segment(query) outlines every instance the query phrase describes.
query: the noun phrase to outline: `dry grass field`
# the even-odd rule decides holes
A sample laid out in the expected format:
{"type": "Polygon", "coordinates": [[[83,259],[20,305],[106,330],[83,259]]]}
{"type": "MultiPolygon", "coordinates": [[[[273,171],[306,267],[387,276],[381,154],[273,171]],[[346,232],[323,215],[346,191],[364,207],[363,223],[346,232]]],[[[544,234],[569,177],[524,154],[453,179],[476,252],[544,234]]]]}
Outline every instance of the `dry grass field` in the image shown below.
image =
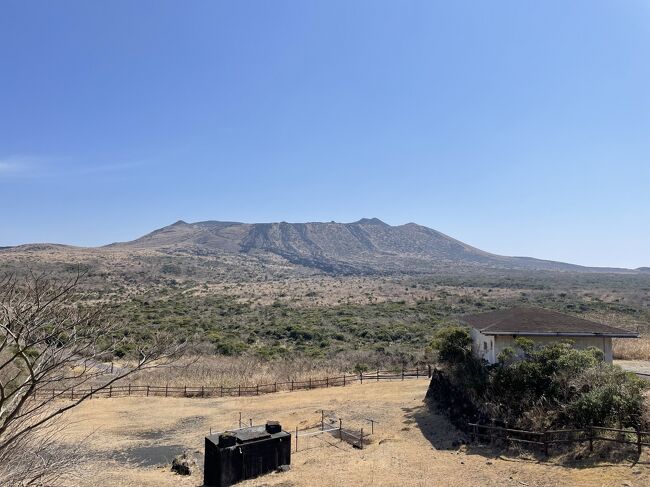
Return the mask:
{"type": "Polygon", "coordinates": [[[644,361],[650,361],[650,338],[646,336],[641,337],[633,340],[627,339],[614,339],[613,348],[614,359],[644,361]]]}
{"type": "Polygon", "coordinates": [[[569,460],[557,456],[544,463],[511,451],[509,455],[471,446],[457,445],[462,436],[442,417],[430,412],[423,403],[428,380],[368,384],[243,398],[210,399],[142,398],[96,399],[86,403],[68,416],[67,443],[85,442],[88,452],[88,459],[79,476],[68,480],[68,485],[117,487],[122,486],[200,486],[203,480],[200,472],[189,477],[182,477],[170,472],[169,463],[174,455],[184,450],[202,454],[203,437],[209,432],[237,426],[240,411],[244,420],[251,417],[254,423],[261,423],[268,419],[280,420],[286,430],[317,425],[323,409],[331,419],[342,419],[345,427],[369,427],[365,418],[371,417],[379,422],[367,448],[359,450],[330,436],[320,436],[301,443],[299,451],[293,454],[291,471],[243,482],[241,487],[346,486],[547,486],[569,485],[586,486],[640,486],[650,484],[649,451],[644,452],[638,464],[626,459],[616,463],[600,459],[569,460]]]}
{"type": "Polygon", "coordinates": [[[440,299],[452,303],[462,299],[478,299],[488,296],[493,299],[515,299],[523,292],[532,292],[532,289],[492,289],[488,287],[450,286],[418,283],[411,279],[383,277],[363,277],[347,276],[343,277],[325,276],[318,276],[258,282],[253,285],[245,282],[208,284],[196,287],[190,291],[198,295],[222,295],[232,297],[240,303],[246,303],[258,306],[267,306],[277,302],[299,307],[351,305],[400,301],[411,304],[421,300],[440,299]]]}

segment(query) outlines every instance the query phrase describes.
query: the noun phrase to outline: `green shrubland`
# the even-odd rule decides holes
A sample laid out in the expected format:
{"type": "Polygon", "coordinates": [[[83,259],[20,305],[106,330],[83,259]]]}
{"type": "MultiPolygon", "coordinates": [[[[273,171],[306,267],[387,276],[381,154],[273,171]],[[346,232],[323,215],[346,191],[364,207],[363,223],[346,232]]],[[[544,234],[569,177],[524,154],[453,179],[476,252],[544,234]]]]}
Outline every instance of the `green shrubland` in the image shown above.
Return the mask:
{"type": "Polygon", "coordinates": [[[444,370],[433,380],[431,396],[457,421],[496,419],[514,427],[525,429],[581,428],[589,425],[618,427],[639,426],[644,414],[644,392],[648,385],[634,374],[623,370],[617,366],[603,362],[602,352],[594,347],[583,350],[574,349],[570,342],[560,342],[542,346],[529,339],[518,338],[515,347],[506,349],[499,355],[497,363],[491,365],[472,355],[469,330],[459,327],[445,327],[437,330],[431,346],[444,370]]]}

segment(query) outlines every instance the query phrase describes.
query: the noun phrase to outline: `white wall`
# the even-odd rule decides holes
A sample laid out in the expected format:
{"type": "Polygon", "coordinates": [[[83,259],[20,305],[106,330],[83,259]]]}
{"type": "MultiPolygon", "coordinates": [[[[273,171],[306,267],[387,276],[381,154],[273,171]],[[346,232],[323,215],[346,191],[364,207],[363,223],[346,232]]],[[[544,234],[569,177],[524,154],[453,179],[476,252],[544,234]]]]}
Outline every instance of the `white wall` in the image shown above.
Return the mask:
{"type": "MultiPolygon", "coordinates": [[[[471,334],[473,341],[473,350],[476,355],[485,359],[490,363],[495,363],[498,356],[504,348],[509,347],[516,348],[515,341],[515,336],[507,335],[488,336],[481,334],[478,330],[472,329],[471,334]],[[487,343],[487,351],[485,349],[487,343]]],[[[570,337],[540,336],[525,336],[525,338],[531,339],[536,345],[546,345],[563,341],[570,340],[574,342],[574,347],[578,349],[585,349],[589,347],[594,347],[603,351],[605,362],[612,363],[612,341],[610,337],[570,337]]]]}
{"type": "Polygon", "coordinates": [[[495,337],[484,335],[475,329],[471,329],[472,345],[472,350],[475,355],[484,359],[491,363],[495,363],[498,353],[495,353],[495,337]]]}

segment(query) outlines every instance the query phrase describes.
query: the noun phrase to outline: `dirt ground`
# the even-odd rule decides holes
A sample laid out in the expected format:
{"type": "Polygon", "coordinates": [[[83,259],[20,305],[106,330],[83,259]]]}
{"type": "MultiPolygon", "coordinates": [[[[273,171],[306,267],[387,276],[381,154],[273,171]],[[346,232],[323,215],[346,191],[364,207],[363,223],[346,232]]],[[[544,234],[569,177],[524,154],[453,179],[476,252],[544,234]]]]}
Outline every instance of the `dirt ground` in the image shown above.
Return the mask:
{"type": "Polygon", "coordinates": [[[68,416],[67,442],[85,441],[89,452],[89,461],[81,475],[68,481],[68,485],[113,487],[122,486],[202,486],[202,475],[200,471],[189,477],[178,476],[170,471],[170,462],[174,455],[187,449],[198,457],[202,455],[204,438],[208,433],[236,427],[241,413],[244,422],[263,423],[268,419],[280,420],[285,430],[318,425],[322,409],[333,422],[342,419],[344,428],[370,430],[369,417],[377,421],[370,443],[361,451],[329,435],[300,439],[298,453],[292,452],[292,467],[289,472],[273,474],[238,484],[243,487],[346,486],[574,486],[650,486],[650,454],[646,450],[636,464],[629,460],[613,463],[587,458],[570,466],[562,465],[558,457],[543,462],[512,452],[508,454],[457,444],[462,437],[443,417],[430,412],[422,402],[429,382],[425,380],[404,381],[370,384],[241,398],[211,399],[145,398],[92,399],[68,416]]]}
{"type": "Polygon", "coordinates": [[[622,367],[623,369],[643,374],[650,374],[650,361],[640,360],[615,360],[614,363],[622,367]]]}

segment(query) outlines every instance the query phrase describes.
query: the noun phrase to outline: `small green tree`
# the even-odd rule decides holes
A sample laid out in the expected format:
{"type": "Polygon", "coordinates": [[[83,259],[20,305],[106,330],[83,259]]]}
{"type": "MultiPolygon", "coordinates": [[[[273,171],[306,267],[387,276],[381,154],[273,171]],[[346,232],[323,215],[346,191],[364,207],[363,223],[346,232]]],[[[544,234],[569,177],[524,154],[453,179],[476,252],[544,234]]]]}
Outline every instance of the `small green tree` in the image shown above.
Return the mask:
{"type": "Polygon", "coordinates": [[[369,366],[367,364],[363,363],[356,363],[353,370],[354,370],[355,373],[360,374],[361,374],[368,371],[369,370],[369,366]]]}
{"type": "Polygon", "coordinates": [[[438,360],[442,363],[450,365],[461,364],[471,357],[471,348],[472,340],[468,329],[463,327],[455,326],[446,326],[437,329],[431,342],[430,347],[433,351],[437,352],[438,360]]]}

